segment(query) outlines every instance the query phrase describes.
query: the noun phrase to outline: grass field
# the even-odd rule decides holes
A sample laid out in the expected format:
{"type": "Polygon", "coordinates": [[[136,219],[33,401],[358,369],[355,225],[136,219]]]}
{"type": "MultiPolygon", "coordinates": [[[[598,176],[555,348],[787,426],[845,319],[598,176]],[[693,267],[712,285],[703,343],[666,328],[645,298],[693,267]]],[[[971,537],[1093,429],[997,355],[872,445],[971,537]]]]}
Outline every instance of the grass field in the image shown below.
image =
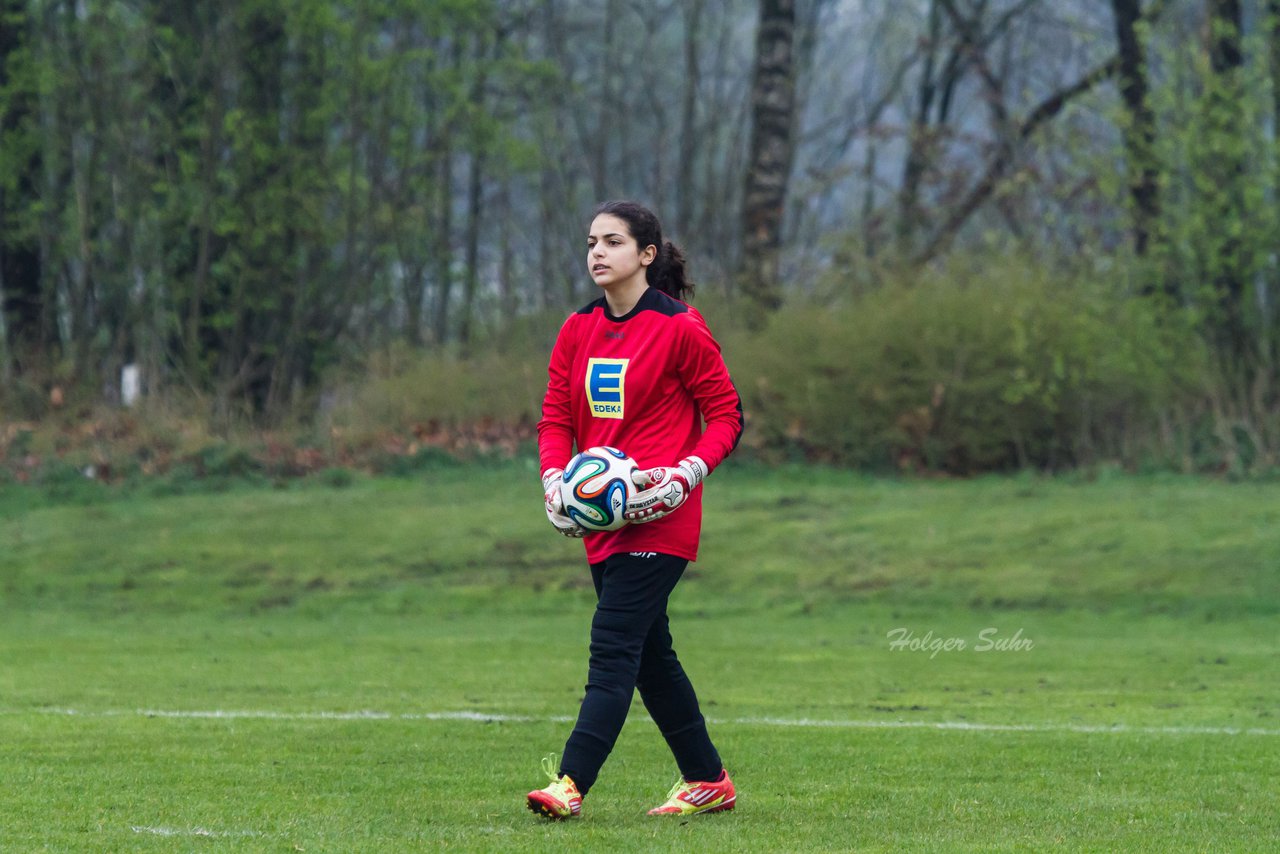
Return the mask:
{"type": "Polygon", "coordinates": [[[592,595],[579,544],[557,537],[542,518],[534,472],[516,463],[330,486],[308,483],[169,497],[78,490],[56,501],[28,489],[0,490],[0,851],[656,851],[1273,850],[1280,835],[1280,548],[1274,486],[1181,478],[878,480],[828,470],[726,468],[709,482],[702,555],[672,599],[673,632],[740,793],[737,811],[680,822],[646,818],[675,778],[674,764],[639,702],[579,821],[549,824],[524,810],[523,793],[542,784],[538,759],[562,745],[581,696],[592,595]]]}

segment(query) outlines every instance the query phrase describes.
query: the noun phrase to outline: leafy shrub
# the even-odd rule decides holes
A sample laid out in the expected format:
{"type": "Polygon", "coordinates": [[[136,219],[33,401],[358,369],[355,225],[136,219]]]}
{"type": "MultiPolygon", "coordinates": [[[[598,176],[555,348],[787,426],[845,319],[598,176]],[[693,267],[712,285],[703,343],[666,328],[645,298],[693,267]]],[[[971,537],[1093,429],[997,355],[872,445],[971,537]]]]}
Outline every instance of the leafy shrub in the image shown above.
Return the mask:
{"type": "Polygon", "coordinates": [[[371,469],[404,476],[466,460],[472,463],[491,457],[505,459],[529,451],[546,386],[546,364],[562,315],[552,323],[549,317],[528,318],[499,339],[475,344],[468,356],[446,351],[417,351],[398,345],[369,358],[368,364],[331,378],[316,426],[339,455],[366,461],[371,469]]]}
{"type": "Polygon", "coordinates": [[[347,488],[355,482],[356,476],[351,470],[343,467],[330,467],[319,472],[316,476],[321,483],[329,487],[337,489],[347,488]]]}
{"type": "Polygon", "coordinates": [[[460,460],[441,449],[433,447],[424,447],[411,454],[386,454],[375,461],[376,469],[381,473],[396,477],[413,477],[427,471],[456,467],[462,464],[460,460]]]}
{"type": "Polygon", "coordinates": [[[1108,294],[1103,286],[1080,280],[1058,280],[1033,265],[1008,264],[979,273],[946,271],[924,275],[918,282],[890,284],[838,308],[795,308],[782,311],[761,336],[724,335],[726,354],[744,399],[754,446],[772,456],[803,456],[871,468],[935,469],[961,473],[1026,466],[1058,468],[1102,458],[1133,458],[1156,445],[1161,415],[1198,385],[1203,362],[1201,348],[1186,326],[1144,301],[1108,294]]]}
{"type": "Polygon", "coordinates": [[[483,423],[531,422],[537,419],[546,385],[546,365],[551,348],[564,315],[539,316],[515,324],[507,333],[476,344],[468,355],[442,351],[420,352],[399,345],[375,354],[351,376],[337,378],[328,417],[332,427],[352,435],[374,435],[387,431],[405,432],[431,423],[450,427],[483,423]]]}
{"type": "Polygon", "coordinates": [[[190,461],[198,477],[227,478],[243,478],[247,476],[259,474],[262,470],[262,463],[247,449],[240,445],[227,442],[218,442],[203,447],[190,457],[190,461]]]}

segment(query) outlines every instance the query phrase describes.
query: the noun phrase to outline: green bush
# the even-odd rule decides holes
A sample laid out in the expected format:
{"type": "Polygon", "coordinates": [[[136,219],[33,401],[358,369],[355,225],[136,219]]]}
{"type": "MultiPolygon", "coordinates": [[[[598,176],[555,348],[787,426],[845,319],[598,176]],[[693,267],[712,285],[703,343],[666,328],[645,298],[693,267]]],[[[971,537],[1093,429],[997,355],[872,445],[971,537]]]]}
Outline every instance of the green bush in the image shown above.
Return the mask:
{"type": "Polygon", "coordinates": [[[356,473],[344,467],[329,467],[317,473],[316,478],[324,485],[336,489],[343,489],[352,485],[356,479],[356,473]]]}
{"type": "Polygon", "coordinates": [[[890,284],[838,308],[793,308],[780,312],[762,335],[725,334],[725,350],[748,413],[748,442],[768,457],[801,456],[870,468],[934,469],[960,473],[1019,467],[1061,468],[1102,459],[1117,459],[1134,465],[1153,455],[1168,464],[1177,452],[1161,423],[1171,408],[1193,395],[1203,373],[1203,350],[1185,324],[1143,300],[1118,296],[1089,281],[1054,278],[1036,266],[1008,263],[982,271],[936,271],[910,283],[890,284]]]}
{"type": "Polygon", "coordinates": [[[243,478],[258,475],[262,472],[263,465],[248,449],[240,445],[227,442],[218,442],[203,447],[190,457],[190,461],[198,477],[219,478],[243,478]]]}
{"type": "Polygon", "coordinates": [[[488,420],[502,422],[537,419],[546,385],[546,365],[555,332],[542,341],[515,349],[487,349],[464,358],[452,353],[418,352],[398,347],[371,360],[366,372],[336,384],[338,401],[329,415],[332,427],[352,435],[373,435],[388,431],[402,432],[426,425],[467,425],[488,420]]]}

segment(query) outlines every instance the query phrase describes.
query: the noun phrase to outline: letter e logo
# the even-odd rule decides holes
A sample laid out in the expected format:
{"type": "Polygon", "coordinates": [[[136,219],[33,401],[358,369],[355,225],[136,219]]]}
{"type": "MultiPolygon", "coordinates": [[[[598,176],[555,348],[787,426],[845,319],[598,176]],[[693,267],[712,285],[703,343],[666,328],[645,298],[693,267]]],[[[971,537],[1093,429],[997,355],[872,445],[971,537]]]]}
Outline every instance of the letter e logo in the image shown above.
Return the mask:
{"type": "Polygon", "coordinates": [[[586,375],[586,390],[588,403],[593,416],[601,418],[622,419],[624,411],[624,379],[629,359],[591,358],[588,363],[586,375]]]}

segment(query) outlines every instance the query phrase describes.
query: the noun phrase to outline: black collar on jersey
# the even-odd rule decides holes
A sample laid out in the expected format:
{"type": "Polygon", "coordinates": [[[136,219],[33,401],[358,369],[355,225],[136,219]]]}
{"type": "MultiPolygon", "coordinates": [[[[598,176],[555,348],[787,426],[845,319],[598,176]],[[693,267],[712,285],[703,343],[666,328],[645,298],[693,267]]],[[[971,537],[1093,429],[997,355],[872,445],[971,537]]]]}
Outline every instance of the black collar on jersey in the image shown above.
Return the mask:
{"type": "Polygon", "coordinates": [[[642,294],[636,305],[626,314],[616,317],[610,314],[606,298],[602,296],[578,310],[576,314],[590,314],[599,308],[606,319],[612,322],[622,323],[645,311],[656,311],[669,317],[688,312],[689,306],[653,287],[648,287],[642,294]]]}

